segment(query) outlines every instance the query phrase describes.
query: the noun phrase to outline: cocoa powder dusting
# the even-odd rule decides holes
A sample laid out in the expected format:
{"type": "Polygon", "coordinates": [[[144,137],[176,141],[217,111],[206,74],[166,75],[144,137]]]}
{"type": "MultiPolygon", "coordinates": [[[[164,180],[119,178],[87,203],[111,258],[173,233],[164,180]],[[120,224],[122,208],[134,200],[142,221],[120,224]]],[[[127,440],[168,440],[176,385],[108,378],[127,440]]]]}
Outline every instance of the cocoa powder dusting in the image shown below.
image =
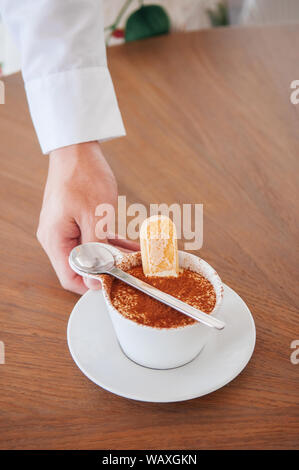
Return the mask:
{"type": "MultiPolygon", "coordinates": [[[[114,278],[110,293],[110,298],[113,305],[122,315],[138,323],[149,326],[161,328],[172,328],[184,326],[195,323],[195,320],[167,306],[119,280],[114,278]]],[[[146,277],[143,272],[142,266],[136,266],[127,270],[127,272],[161,290],[207,313],[212,311],[216,302],[216,295],[212,285],[206,278],[199,274],[189,270],[185,269],[180,273],[178,277],[146,277]]]]}

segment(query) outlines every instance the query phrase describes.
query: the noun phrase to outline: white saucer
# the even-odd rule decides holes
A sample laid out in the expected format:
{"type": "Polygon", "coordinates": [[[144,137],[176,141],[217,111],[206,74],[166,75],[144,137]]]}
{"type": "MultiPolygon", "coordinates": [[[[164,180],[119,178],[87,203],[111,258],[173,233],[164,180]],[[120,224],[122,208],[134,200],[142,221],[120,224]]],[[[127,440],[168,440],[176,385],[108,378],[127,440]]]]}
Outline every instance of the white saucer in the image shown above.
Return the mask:
{"type": "Polygon", "coordinates": [[[150,402],[170,402],[181,401],[196,398],[212,392],[222,387],[234,379],[246,366],[253,352],[255,344],[255,324],[249,309],[241,298],[228,286],[224,286],[224,299],[218,315],[227,323],[225,329],[220,332],[216,331],[211,339],[199,355],[191,362],[184,366],[169,370],[154,370],[140,366],[128,359],[121,350],[115,335],[104,301],[101,291],[89,291],[79,300],[72,312],[69,320],[67,334],[68,344],[72,357],[79,368],[90,380],[107,390],[118,395],[132,399],[150,402]]]}

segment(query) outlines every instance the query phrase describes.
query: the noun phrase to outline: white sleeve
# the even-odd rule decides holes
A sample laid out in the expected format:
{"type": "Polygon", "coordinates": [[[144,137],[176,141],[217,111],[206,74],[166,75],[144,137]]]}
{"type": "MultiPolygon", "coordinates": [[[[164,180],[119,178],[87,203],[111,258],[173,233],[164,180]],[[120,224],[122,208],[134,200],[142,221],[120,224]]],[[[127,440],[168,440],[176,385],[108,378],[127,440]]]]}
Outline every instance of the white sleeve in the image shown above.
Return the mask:
{"type": "Polygon", "coordinates": [[[57,148],[77,143],[95,140],[101,140],[126,135],[107,64],[104,37],[102,7],[101,0],[0,0],[1,14],[14,36],[21,53],[23,76],[32,119],[44,154],[57,148]]]}

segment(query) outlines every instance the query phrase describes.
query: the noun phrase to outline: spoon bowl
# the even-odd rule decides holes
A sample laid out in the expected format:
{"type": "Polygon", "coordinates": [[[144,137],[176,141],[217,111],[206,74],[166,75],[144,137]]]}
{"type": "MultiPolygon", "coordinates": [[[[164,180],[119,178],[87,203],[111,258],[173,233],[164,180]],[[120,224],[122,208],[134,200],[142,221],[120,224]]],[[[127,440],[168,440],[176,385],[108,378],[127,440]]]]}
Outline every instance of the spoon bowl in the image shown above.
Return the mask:
{"type": "Polygon", "coordinates": [[[73,249],[70,254],[69,261],[71,267],[75,271],[79,270],[82,276],[82,272],[88,275],[98,274],[110,272],[110,271],[114,266],[114,260],[113,256],[109,250],[105,248],[102,244],[95,242],[90,242],[78,246],[73,249]]]}

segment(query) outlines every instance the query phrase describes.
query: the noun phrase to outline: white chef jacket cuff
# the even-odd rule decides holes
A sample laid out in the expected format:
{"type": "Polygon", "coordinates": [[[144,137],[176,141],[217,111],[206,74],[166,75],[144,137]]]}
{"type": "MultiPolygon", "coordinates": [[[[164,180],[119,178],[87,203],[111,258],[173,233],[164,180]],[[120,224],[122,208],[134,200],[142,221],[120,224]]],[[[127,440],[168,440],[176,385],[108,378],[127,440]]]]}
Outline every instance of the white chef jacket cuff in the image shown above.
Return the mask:
{"type": "Polygon", "coordinates": [[[29,81],[25,83],[26,92],[33,123],[35,127],[43,153],[48,153],[54,149],[78,143],[97,140],[104,140],[125,135],[125,131],[109,71],[106,66],[73,69],[66,71],[52,74],[29,81]]]}

